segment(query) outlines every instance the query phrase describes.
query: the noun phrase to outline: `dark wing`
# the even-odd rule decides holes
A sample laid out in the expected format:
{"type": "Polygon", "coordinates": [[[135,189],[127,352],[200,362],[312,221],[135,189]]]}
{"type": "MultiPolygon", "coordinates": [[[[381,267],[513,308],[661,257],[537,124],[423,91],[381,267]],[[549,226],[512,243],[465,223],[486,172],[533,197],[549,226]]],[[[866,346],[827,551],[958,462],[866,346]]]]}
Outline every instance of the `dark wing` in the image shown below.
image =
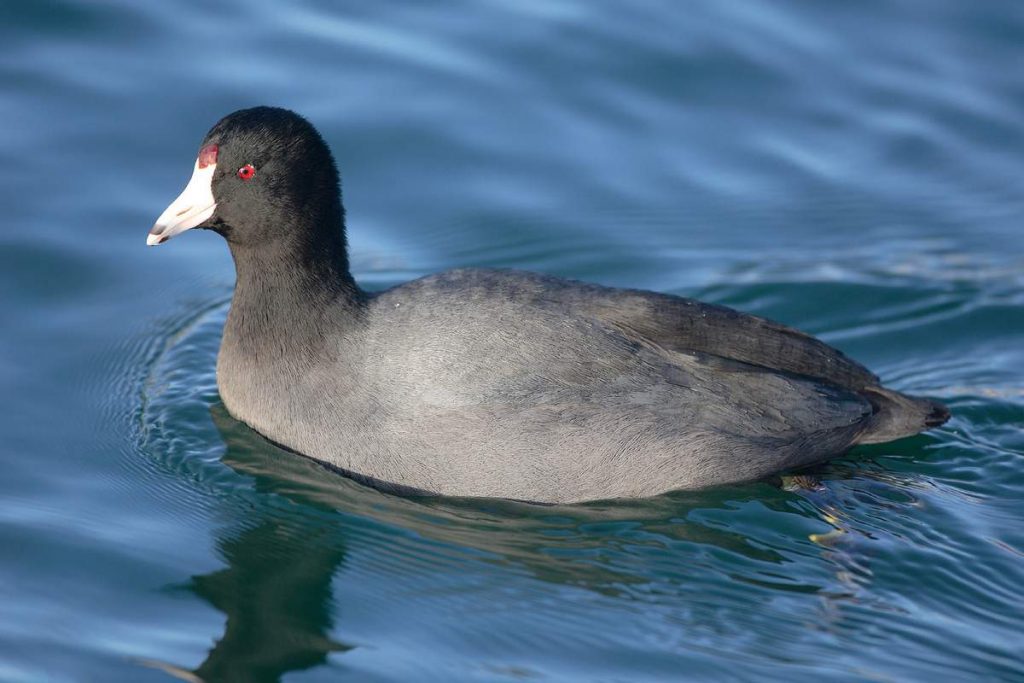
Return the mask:
{"type": "Polygon", "coordinates": [[[943,424],[951,415],[943,404],[929,399],[907,395],[881,386],[879,378],[864,367],[818,339],[782,324],[721,306],[707,304],[684,298],[635,290],[602,290],[601,297],[588,297],[590,314],[637,342],[676,351],[704,353],[764,368],[802,376],[858,394],[872,405],[874,414],[858,440],[862,443],[879,443],[906,437],[943,424]]]}
{"type": "Polygon", "coordinates": [[[770,369],[816,378],[853,391],[879,386],[878,377],[836,349],[809,335],[771,320],[739,312],[726,307],[702,303],[691,299],[635,290],[604,290],[605,296],[589,300],[590,314],[632,338],[670,350],[706,353],[770,369]]]}

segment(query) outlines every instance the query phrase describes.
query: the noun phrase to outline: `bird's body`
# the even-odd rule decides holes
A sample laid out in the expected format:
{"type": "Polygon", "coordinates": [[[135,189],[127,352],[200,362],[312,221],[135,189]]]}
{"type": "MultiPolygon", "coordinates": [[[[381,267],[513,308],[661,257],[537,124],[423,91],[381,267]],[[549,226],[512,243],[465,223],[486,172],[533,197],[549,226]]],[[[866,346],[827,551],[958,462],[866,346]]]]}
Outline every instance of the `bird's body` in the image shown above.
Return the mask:
{"type": "MultiPolygon", "coordinates": [[[[374,296],[303,309],[313,298],[281,302],[281,286],[251,308],[259,313],[249,321],[237,304],[228,319],[218,365],[218,385],[228,410],[275,442],[381,486],[448,495],[501,497],[552,502],[655,495],[666,491],[750,480],[823,461],[872,436],[878,422],[870,397],[884,391],[869,372],[815,339],[759,318],[681,298],[639,291],[618,290],[515,271],[460,270],[424,278],[374,296]],[[266,339],[261,330],[289,330],[266,339]],[[282,320],[267,319],[267,310],[280,312],[282,320]]],[[[905,435],[918,432],[931,404],[916,415],[908,411],[905,435]]]]}
{"type": "MultiPolygon", "coordinates": [[[[210,219],[231,244],[238,278],[218,360],[218,387],[229,412],[271,440],[377,486],[403,491],[460,496],[491,496],[553,503],[652,495],[672,490],[746,481],[828,460],[854,445],[900,438],[941,423],[949,415],[941,405],[885,389],[871,372],[813,337],[761,318],[675,296],[603,287],[523,272],[467,269],[433,275],[372,296],[361,291],[348,273],[339,203],[336,217],[327,209],[306,211],[310,225],[274,225],[268,216],[251,219],[265,237],[242,234],[244,214],[235,207],[236,219],[210,219]]],[[[260,123],[284,115],[293,135],[306,123],[286,111],[261,109],[238,112],[260,123]]],[[[224,121],[207,137],[225,145],[224,121]]]]}

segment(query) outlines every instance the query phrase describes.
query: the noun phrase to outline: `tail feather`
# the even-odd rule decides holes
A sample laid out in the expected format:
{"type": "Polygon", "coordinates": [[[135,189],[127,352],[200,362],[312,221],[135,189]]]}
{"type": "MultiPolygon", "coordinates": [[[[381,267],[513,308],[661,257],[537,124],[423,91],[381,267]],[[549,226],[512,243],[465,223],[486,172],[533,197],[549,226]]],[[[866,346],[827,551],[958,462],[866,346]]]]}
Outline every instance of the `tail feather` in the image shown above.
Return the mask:
{"type": "Polygon", "coordinates": [[[862,389],[863,395],[870,401],[874,409],[874,414],[868,427],[858,439],[858,443],[865,444],[882,443],[914,435],[921,432],[944,424],[950,417],[950,411],[945,405],[933,400],[899,393],[879,386],[862,389]]]}

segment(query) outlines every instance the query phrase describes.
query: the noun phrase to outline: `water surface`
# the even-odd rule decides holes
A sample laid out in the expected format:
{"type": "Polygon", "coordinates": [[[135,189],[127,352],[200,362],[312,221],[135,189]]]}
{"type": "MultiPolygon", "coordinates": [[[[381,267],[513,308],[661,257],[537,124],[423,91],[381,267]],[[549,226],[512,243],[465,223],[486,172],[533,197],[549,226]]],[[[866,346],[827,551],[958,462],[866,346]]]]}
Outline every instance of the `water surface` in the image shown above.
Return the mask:
{"type": "Polygon", "coordinates": [[[374,3],[348,8],[321,0],[133,3],[48,1],[0,4],[0,293],[0,548],[0,680],[576,681],[1024,679],[1021,650],[1024,567],[1024,71],[1024,6],[1013,2],[667,2],[374,3]],[[190,233],[160,249],[144,249],[146,229],[183,186],[204,131],[223,114],[254,103],[287,106],[307,115],[329,140],[342,169],[355,275],[371,289],[459,265],[509,267],[694,296],[781,320],[819,335],[871,367],[894,387],[943,399],[955,413],[944,429],[897,443],[860,449],[794,485],[752,484],[640,501],[567,507],[392,497],[367,489],[274,448],[228,416],[217,398],[213,364],[234,276],[226,249],[213,234],[190,233]]]}

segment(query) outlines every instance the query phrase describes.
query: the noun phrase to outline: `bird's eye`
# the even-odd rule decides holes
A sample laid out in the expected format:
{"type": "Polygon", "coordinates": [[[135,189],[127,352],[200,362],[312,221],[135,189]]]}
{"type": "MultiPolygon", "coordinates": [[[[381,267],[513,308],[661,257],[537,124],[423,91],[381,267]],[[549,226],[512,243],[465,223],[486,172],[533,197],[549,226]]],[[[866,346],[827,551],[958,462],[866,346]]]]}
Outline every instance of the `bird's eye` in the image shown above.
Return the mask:
{"type": "Polygon", "coordinates": [[[255,176],[256,170],[252,164],[247,164],[238,169],[237,174],[239,178],[246,181],[251,179],[255,176]]]}

